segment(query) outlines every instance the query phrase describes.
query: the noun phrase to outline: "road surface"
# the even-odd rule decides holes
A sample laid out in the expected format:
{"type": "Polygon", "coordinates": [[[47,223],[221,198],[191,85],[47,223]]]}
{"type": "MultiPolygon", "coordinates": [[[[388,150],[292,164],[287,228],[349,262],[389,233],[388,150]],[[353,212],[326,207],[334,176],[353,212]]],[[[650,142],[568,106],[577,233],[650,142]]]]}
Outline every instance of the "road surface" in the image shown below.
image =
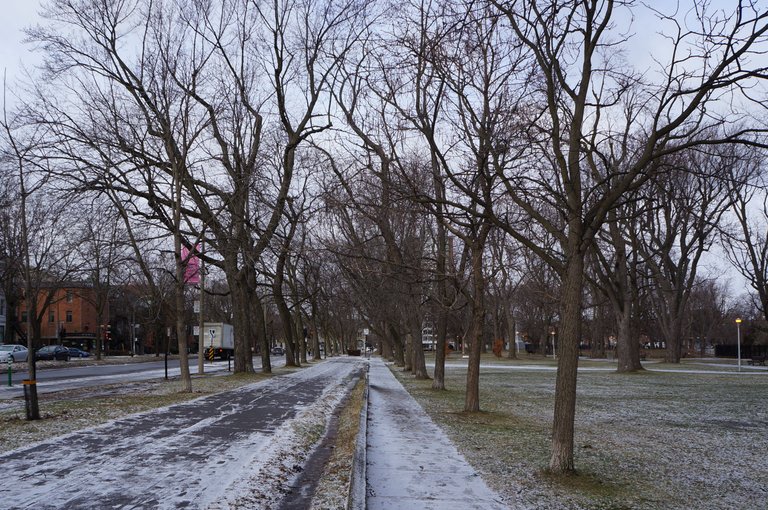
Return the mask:
{"type": "MultiPolygon", "coordinates": [[[[152,361],[140,362],[133,361],[120,364],[90,365],[78,365],[78,360],[71,360],[62,367],[37,367],[37,383],[38,393],[46,393],[108,384],[134,382],[161,378],[165,377],[165,361],[161,357],[158,362],[152,357],[152,361]]],[[[13,373],[11,388],[7,384],[7,372],[3,373],[4,366],[0,366],[0,399],[5,399],[23,396],[22,381],[28,378],[28,372],[23,370],[13,373]]],[[[229,370],[227,361],[206,362],[204,369],[205,373],[211,373],[229,370]]],[[[168,359],[168,377],[180,376],[179,359],[168,359]]],[[[189,364],[192,375],[197,374],[197,357],[190,360],[189,364]]],[[[258,371],[261,366],[261,357],[254,357],[254,366],[258,371]]],[[[272,366],[282,366],[285,358],[275,358],[272,366]]]]}

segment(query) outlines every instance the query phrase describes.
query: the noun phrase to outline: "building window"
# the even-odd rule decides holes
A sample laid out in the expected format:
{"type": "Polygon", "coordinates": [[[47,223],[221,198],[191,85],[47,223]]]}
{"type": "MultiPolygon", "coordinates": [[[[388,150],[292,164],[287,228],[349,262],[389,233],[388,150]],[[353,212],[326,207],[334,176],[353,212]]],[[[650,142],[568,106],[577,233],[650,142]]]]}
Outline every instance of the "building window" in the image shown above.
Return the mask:
{"type": "Polygon", "coordinates": [[[67,310],[66,313],[66,322],[69,323],[73,322],[73,317],[72,312],[71,310],[67,310]]]}
{"type": "Polygon", "coordinates": [[[49,310],[49,315],[48,320],[49,318],[49,323],[54,323],[55,321],[55,314],[53,310],[51,310],[50,312],[49,310]]]}
{"type": "Polygon", "coordinates": [[[66,294],[66,302],[68,303],[72,303],[73,301],[73,292],[71,291],[67,291],[66,294]]]}
{"type": "Polygon", "coordinates": [[[21,316],[21,322],[26,323],[27,321],[27,311],[22,311],[21,316]]]}
{"type": "Polygon", "coordinates": [[[0,298],[0,315],[5,316],[6,314],[6,302],[4,298],[0,298]]]}

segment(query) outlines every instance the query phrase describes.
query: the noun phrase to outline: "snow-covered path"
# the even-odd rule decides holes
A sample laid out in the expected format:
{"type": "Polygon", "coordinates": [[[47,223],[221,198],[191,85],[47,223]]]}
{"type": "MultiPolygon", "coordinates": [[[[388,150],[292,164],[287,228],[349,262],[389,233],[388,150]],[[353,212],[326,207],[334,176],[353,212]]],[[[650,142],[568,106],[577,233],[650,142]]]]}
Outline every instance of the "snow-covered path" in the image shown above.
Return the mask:
{"type": "Polygon", "coordinates": [[[369,407],[367,439],[367,510],[463,509],[493,510],[507,508],[496,493],[491,490],[464,458],[445,434],[429,417],[397,380],[379,358],[371,360],[369,376],[369,407]]]}
{"type": "Polygon", "coordinates": [[[236,491],[248,492],[242,484],[264,467],[291,433],[283,433],[295,416],[315,402],[334,392],[360,369],[359,363],[343,360],[329,361],[286,376],[277,377],[231,391],[120,419],[90,430],[81,431],[0,456],[4,476],[0,488],[0,507],[7,509],[35,508],[102,509],[191,508],[230,507],[220,502],[237,497],[236,491]]]}

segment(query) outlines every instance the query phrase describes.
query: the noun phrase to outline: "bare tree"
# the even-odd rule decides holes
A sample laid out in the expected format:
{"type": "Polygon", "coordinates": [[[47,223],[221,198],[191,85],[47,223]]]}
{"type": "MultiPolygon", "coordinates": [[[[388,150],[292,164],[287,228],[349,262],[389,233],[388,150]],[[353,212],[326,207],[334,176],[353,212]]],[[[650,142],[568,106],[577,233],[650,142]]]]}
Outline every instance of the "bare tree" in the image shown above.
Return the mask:
{"type": "Polygon", "coordinates": [[[489,245],[491,255],[492,275],[489,279],[493,295],[497,301],[494,311],[494,319],[495,327],[498,331],[493,338],[502,338],[501,331],[506,327],[506,337],[508,345],[508,359],[517,359],[516,344],[516,333],[518,329],[515,313],[515,294],[521,283],[519,254],[515,252],[514,246],[507,242],[506,236],[502,231],[498,231],[492,235],[489,245]]]}
{"type": "MultiPolygon", "coordinates": [[[[84,175],[81,180],[99,189],[106,187],[147,202],[153,222],[179,236],[175,251],[180,253],[181,245],[192,247],[203,231],[208,233],[206,263],[219,265],[226,273],[233,299],[236,334],[235,371],[253,371],[250,344],[253,331],[248,295],[256,290],[256,268],[280,223],[293,176],[297,148],[330,125],[321,113],[336,60],[330,56],[354,42],[356,31],[350,30],[360,6],[352,2],[326,3],[275,2],[263,5],[241,0],[218,4],[173,2],[160,5],[147,0],[133,0],[116,4],[89,1],[76,5],[57,0],[47,3],[48,26],[30,31],[30,38],[45,44],[49,77],[69,91],[65,99],[43,100],[42,121],[57,127],[59,156],[84,175]],[[278,162],[261,153],[265,132],[283,139],[278,162]]],[[[179,275],[183,263],[177,256],[179,275]]]]}
{"type": "Polygon", "coordinates": [[[578,350],[581,330],[581,304],[586,256],[609,211],[622,198],[653,175],[655,159],[695,144],[749,138],[749,130],[741,127],[727,128],[734,118],[725,107],[722,114],[713,114],[718,99],[735,95],[747,100],[739,86],[764,73],[764,68],[746,63],[768,29],[768,15],[751,4],[739,3],[731,13],[713,12],[705,8],[690,11],[684,24],[658,10],[660,28],[670,27],[668,60],[660,63],[661,71],[657,83],[633,73],[622,61],[621,47],[628,43],[627,30],[616,30],[622,19],[630,20],[634,3],[605,0],[542,3],[536,0],[491,1],[506,17],[517,39],[526,46],[535,65],[538,89],[535,94],[542,106],[532,118],[534,145],[541,148],[540,159],[549,158],[549,165],[505,177],[509,198],[558,239],[563,254],[555,259],[516,229],[514,223],[501,220],[509,234],[538,252],[562,275],[563,283],[551,466],[553,473],[572,472],[578,350]],[[623,147],[628,139],[640,140],[620,168],[598,164],[606,160],[613,147],[623,147]],[[542,215],[534,198],[553,204],[560,221],[542,215]],[[713,128],[719,133],[714,139],[713,128]]]}
{"type": "Polygon", "coordinates": [[[730,173],[731,181],[732,212],[736,224],[730,228],[723,226],[721,238],[727,257],[740,275],[746,279],[754,293],[756,306],[763,317],[768,317],[768,196],[765,192],[764,173],[762,169],[764,158],[763,154],[754,150],[742,152],[741,157],[736,160],[730,173]]]}
{"type": "MultiPolygon", "coordinates": [[[[104,197],[98,196],[91,202],[82,204],[77,214],[72,214],[72,219],[80,219],[78,239],[83,240],[77,247],[77,252],[82,262],[79,274],[82,275],[83,280],[88,281],[93,292],[81,297],[92,305],[97,315],[97,323],[101,325],[106,324],[106,312],[112,295],[115,289],[115,279],[126,260],[126,243],[121,231],[123,223],[119,216],[104,197]]],[[[101,341],[96,341],[96,359],[101,359],[103,345],[101,341]]],[[[103,336],[103,332],[99,330],[98,335],[103,336]]],[[[71,232],[77,232],[73,228],[71,232]]]]}
{"type": "Polygon", "coordinates": [[[65,210],[70,205],[68,200],[62,200],[50,193],[51,168],[34,156],[41,146],[41,131],[25,125],[18,115],[10,117],[4,102],[1,126],[3,135],[0,158],[15,175],[18,185],[15,189],[18,193],[18,214],[20,218],[20,240],[21,257],[12,268],[19,271],[23,286],[23,300],[26,318],[25,334],[28,352],[28,372],[31,383],[25,396],[28,400],[27,420],[40,420],[39,404],[36,385],[36,362],[35,353],[41,344],[41,325],[59,290],[77,268],[74,255],[78,240],[73,236],[63,235],[66,231],[62,226],[66,219],[65,210]]]}
{"type": "Polygon", "coordinates": [[[718,177],[731,165],[731,158],[726,154],[705,154],[689,151],[678,155],[675,161],[666,161],[673,167],[670,171],[656,178],[649,186],[647,200],[651,202],[643,214],[638,248],[655,284],[651,291],[659,322],[667,347],[666,362],[678,363],[682,354],[682,337],[686,307],[697,280],[699,265],[702,256],[712,245],[721,217],[731,205],[727,182],[718,177]]]}

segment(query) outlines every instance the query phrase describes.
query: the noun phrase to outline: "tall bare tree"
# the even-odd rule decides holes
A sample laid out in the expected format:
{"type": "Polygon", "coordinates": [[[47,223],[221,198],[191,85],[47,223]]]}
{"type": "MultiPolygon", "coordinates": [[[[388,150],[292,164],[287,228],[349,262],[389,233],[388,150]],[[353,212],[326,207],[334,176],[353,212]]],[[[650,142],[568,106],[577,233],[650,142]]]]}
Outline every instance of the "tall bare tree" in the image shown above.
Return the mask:
{"type": "Polygon", "coordinates": [[[650,294],[654,302],[660,328],[664,336],[667,350],[665,361],[678,364],[682,355],[682,341],[685,313],[688,301],[696,284],[701,258],[711,247],[722,216],[731,205],[728,182],[721,178],[732,164],[732,158],[727,154],[712,153],[707,154],[688,151],[666,161],[672,167],[667,173],[660,175],[649,184],[647,193],[649,204],[642,215],[641,232],[638,245],[644,264],[655,284],[650,294]]]}
{"type": "Polygon", "coordinates": [[[631,21],[633,9],[645,7],[630,1],[594,0],[579,2],[525,0],[491,1],[506,17],[517,39],[527,47],[536,71],[536,97],[542,106],[532,118],[534,145],[549,162],[529,171],[504,175],[509,198],[530,214],[532,219],[558,238],[562,255],[554,258],[519,231],[513,223],[502,221],[509,234],[541,254],[563,277],[552,451],[549,468],[556,473],[572,472],[577,371],[585,258],[611,207],[653,175],[655,159],[695,144],[750,138],[750,128],[732,127],[733,110],[714,106],[722,98],[738,96],[742,101],[750,101],[740,87],[766,70],[752,58],[768,30],[768,14],[751,3],[740,2],[729,12],[693,8],[682,23],[672,15],[655,10],[660,30],[670,29],[665,60],[657,59],[660,69],[656,82],[631,71],[618,50],[631,41],[630,30],[617,28],[624,20],[631,21]],[[640,140],[620,168],[601,165],[614,147],[623,147],[628,139],[640,140]],[[533,198],[553,205],[559,222],[541,214],[541,208],[533,198]]]}
{"type": "Polygon", "coordinates": [[[758,150],[745,150],[735,162],[730,173],[732,205],[732,214],[735,219],[734,225],[722,229],[722,241],[727,257],[738,272],[749,284],[755,296],[755,304],[763,318],[768,317],[768,196],[765,192],[766,187],[763,166],[765,156],[758,150]]]}

